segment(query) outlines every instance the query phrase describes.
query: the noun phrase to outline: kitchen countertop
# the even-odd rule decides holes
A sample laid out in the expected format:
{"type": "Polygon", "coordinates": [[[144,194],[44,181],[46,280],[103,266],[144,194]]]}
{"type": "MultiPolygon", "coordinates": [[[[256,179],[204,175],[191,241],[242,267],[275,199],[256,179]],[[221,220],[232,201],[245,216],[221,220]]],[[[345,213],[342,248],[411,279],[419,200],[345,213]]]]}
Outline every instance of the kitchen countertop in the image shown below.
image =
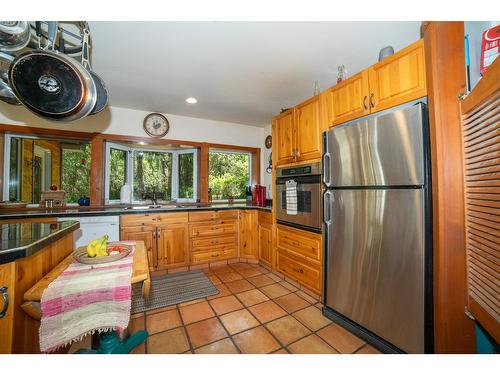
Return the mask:
{"type": "Polygon", "coordinates": [[[128,214],[140,214],[158,212],[164,213],[167,212],[177,212],[199,210],[218,210],[241,209],[254,209],[271,212],[273,205],[259,206],[251,203],[241,202],[230,204],[226,203],[194,204],[190,205],[186,204],[170,205],[164,208],[151,208],[144,206],[139,209],[130,209],[131,205],[125,206],[110,206],[96,207],[72,206],[61,209],[41,209],[5,210],[0,211],[0,220],[13,219],[22,219],[52,217],[66,217],[89,216],[106,216],[128,214]]]}
{"type": "Polygon", "coordinates": [[[66,235],[78,229],[80,225],[78,221],[67,221],[63,222],[45,222],[5,224],[0,224],[0,236],[1,240],[0,249],[0,264],[8,263],[34,254],[66,235]]]}

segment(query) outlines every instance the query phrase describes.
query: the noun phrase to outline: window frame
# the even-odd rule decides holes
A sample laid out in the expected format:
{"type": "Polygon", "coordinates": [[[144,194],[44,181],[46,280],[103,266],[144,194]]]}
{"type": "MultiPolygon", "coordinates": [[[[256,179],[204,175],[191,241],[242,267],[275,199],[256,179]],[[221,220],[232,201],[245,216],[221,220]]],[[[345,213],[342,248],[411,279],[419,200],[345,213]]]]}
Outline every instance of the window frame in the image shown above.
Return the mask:
{"type": "Polygon", "coordinates": [[[105,168],[105,174],[104,178],[105,182],[105,191],[104,204],[107,205],[120,204],[120,200],[109,200],[109,180],[111,164],[110,163],[110,150],[111,148],[128,151],[126,171],[127,169],[126,182],[131,184],[132,197],[131,202],[133,204],[140,204],[145,201],[133,199],[134,181],[134,152],[151,152],[172,154],[172,176],[171,197],[171,201],[182,202],[196,202],[198,198],[198,149],[194,148],[177,150],[165,150],[153,148],[147,149],[132,146],[126,146],[117,143],[106,141],[105,168]],[[193,156],[193,198],[178,198],[179,179],[178,168],[178,154],[187,154],[192,152],[193,156]]]}
{"type": "MultiPolygon", "coordinates": [[[[3,165],[2,197],[2,200],[7,201],[9,200],[9,195],[10,191],[9,187],[10,181],[10,164],[11,138],[18,138],[38,140],[55,140],[59,141],[62,139],[75,139],[83,142],[87,142],[91,145],[91,141],[87,139],[74,138],[70,137],[58,137],[57,135],[51,136],[39,136],[20,133],[4,133],[3,142],[4,146],[3,155],[4,160],[3,165]]],[[[22,159],[19,157],[18,164],[22,179],[22,159]]],[[[19,200],[21,196],[21,182],[19,182],[17,189],[19,200]]],[[[27,207],[40,207],[40,203],[28,203],[27,207]]],[[[78,202],[66,203],[66,206],[79,206],[78,202]]],[[[20,156],[21,143],[18,143],[18,150],[20,156]]],[[[61,158],[62,156],[62,150],[61,152],[61,158]]]]}
{"type": "MultiPolygon", "coordinates": [[[[210,164],[210,153],[213,152],[225,154],[247,154],[249,158],[248,169],[248,180],[246,186],[251,186],[253,181],[253,159],[254,153],[251,151],[226,149],[214,147],[210,147],[208,151],[208,161],[210,164]]],[[[227,202],[229,199],[212,199],[212,202],[218,203],[227,202]]],[[[210,166],[209,164],[207,177],[208,183],[207,185],[210,189],[210,166]]],[[[239,198],[234,200],[234,202],[245,202],[247,198],[239,198]]]]}

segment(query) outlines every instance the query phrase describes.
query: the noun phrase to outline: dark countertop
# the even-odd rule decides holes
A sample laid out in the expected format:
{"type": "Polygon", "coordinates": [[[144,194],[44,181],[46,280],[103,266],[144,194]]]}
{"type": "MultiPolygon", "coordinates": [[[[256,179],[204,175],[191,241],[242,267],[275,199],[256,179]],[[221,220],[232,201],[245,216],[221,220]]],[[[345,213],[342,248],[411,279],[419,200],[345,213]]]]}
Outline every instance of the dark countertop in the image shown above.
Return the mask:
{"type": "Polygon", "coordinates": [[[23,219],[49,217],[66,217],[89,216],[106,216],[126,214],[140,214],[158,212],[164,213],[167,212],[177,212],[197,210],[218,210],[241,209],[254,209],[271,212],[273,205],[259,206],[251,203],[241,202],[230,204],[226,203],[196,204],[189,205],[185,204],[172,205],[166,208],[148,208],[148,206],[141,207],[141,209],[128,209],[124,206],[94,207],[72,206],[61,209],[47,209],[18,210],[0,211],[0,220],[7,219],[23,219]]]}
{"type": "Polygon", "coordinates": [[[78,221],[64,221],[66,222],[28,223],[6,224],[0,224],[0,236],[1,240],[0,251],[0,264],[8,263],[34,254],[66,235],[78,229],[80,225],[78,221]]]}

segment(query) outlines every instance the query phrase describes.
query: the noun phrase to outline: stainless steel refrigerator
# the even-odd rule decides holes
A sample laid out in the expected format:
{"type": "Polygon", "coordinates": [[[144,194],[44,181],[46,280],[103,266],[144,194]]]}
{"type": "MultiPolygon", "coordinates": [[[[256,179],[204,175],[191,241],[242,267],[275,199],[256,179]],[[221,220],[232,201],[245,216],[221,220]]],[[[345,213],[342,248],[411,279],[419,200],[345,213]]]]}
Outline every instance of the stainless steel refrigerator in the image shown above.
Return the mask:
{"type": "Polygon", "coordinates": [[[324,314],[385,352],[398,352],[417,353],[432,352],[432,310],[431,203],[428,131],[425,102],[415,102],[408,105],[331,128],[323,137],[323,180],[326,189],[324,195],[325,253],[325,303],[324,314]]]}

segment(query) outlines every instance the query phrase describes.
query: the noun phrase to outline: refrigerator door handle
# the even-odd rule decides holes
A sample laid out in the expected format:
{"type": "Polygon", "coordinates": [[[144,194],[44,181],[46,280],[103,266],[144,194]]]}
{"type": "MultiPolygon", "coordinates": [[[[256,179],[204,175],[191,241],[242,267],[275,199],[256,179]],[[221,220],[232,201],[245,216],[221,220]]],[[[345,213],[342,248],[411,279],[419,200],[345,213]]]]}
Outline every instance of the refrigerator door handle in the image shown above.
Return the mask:
{"type": "Polygon", "coordinates": [[[324,184],[328,187],[330,187],[332,183],[331,180],[330,166],[331,156],[329,152],[326,152],[323,156],[323,180],[324,184]]]}
{"type": "Polygon", "coordinates": [[[324,219],[323,217],[324,222],[327,226],[328,228],[331,224],[331,211],[330,213],[331,205],[332,193],[329,189],[324,193],[323,206],[323,213],[324,219]]]}

